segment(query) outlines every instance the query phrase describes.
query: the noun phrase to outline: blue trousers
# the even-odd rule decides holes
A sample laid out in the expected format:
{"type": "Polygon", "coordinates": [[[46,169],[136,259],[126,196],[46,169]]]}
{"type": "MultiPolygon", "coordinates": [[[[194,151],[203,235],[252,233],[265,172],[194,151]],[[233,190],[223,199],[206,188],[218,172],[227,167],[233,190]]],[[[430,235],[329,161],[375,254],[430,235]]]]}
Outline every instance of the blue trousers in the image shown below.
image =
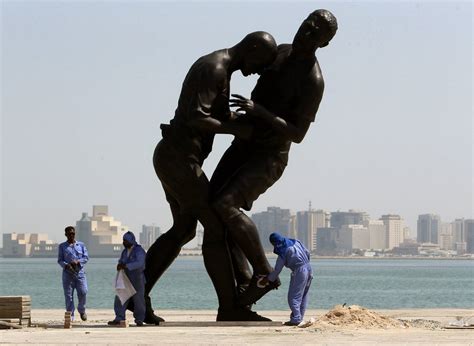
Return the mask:
{"type": "Polygon", "coordinates": [[[78,291],[77,292],[78,300],[78,310],[81,314],[85,312],[86,300],[86,295],[88,291],[86,275],[83,273],[79,273],[75,275],[64,270],[62,274],[62,280],[65,298],[66,311],[70,311],[73,318],[75,309],[74,298],[74,290],[78,291]]]}
{"type": "Polygon", "coordinates": [[[295,323],[299,323],[303,321],[304,316],[307,305],[308,299],[308,292],[313,278],[312,274],[312,270],[310,264],[308,264],[303,266],[292,272],[291,277],[288,294],[288,302],[291,312],[290,318],[291,322],[295,323]]]}
{"type": "Polygon", "coordinates": [[[144,284],[143,280],[138,280],[141,281],[137,284],[132,281],[132,283],[137,293],[130,298],[122,305],[120,300],[116,295],[115,297],[114,306],[115,316],[116,314],[115,321],[126,320],[126,312],[129,301],[133,299],[134,306],[134,310],[133,315],[136,323],[139,322],[143,322],[145,318],[145,309],[144,288],[144,284]]]}

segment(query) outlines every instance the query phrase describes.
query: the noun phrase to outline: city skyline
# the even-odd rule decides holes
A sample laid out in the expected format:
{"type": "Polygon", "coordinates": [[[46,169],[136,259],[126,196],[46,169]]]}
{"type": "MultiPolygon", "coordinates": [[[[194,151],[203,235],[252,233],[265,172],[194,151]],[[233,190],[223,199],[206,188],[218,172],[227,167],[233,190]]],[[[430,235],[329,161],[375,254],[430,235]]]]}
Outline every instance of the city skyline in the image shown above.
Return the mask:
{"type": "MultiPolygon", "coordinates": [[[[403,223],[403,229],[398,231],[405,235],[401,238],[419,240],[421,243],[426,242],[430,243],[430,238],[424,239],[418,239],[419,235],[418,230],[420,226],[420,219],[429,216],[436,218],[438,221],[437,227],[439,228],[435,236],[439,238],[442,232],[442,227],[446,224],[456,224],[457,221],[472,220],[468,217],[463,216],[448,220],[441,215],[434,213],[425,213],[417,215],[417,222],[415,228],[408,225],[403,215],[392,213],[385,213],[381,215],[372,215],[363,210],[352,209],[344,210],[330,210],[322,208],[314,208],[310,202],[305,210],[296,210],[288,208],[283,208],[279,206],[268,206],[265,210],[248,212],[249,216],[253,219],[257,226],[262,242],[268,237],[269,233],[267,234],[260,229],[256,216],[264,214],[271,209],[277,209],[286,212],[284,219],[287,219],[288,225],[295,222],[300,216],[305,217],[306,212],[321,212],[327,215],[328,218],[335,214],[344,214],[348,213],[359,214],[363,214],[367,221],[381,222],[394,216],[401,219],[403,223]],[[408,237],[404,234],[407,228],[409,232],[408,237]]],[[[135,228],[130,227],[127,222],[120,218],[116,218],[118,225],[124,230],[130,230],[136,235],[137,239],[142,239],[142,233],[143,232],[147,233],[151,231],[153,235],[162,234],[167,231],[161,224],[155,222],[151,223],[143,222],[135,228]]],[[[69,224],[77,228],[80,223],[84,220],[89,220],[89,213],[92,211],[91,215],[95,215],[97,210],[103,210],[103,215],[109,215],[113,221],[116,215],[113,212],[109,213],[109,205],[92,205],[86,210],[79,213],[76,219],[69,224]]],[[[39,228],[27,231],[6,231],[0,232],[0,235],[12,233],[22,234],[25,233],[34,233],[47,234],[50,240],[60,243],[64,241],[64,227],[60,233],[53,233],[42,231],[39,228]]],[[[197,236],[184,246],[184,248],[196,248],[199,240],[197,236]]],[[[143,242],[148,246],[152,244],[151,238],[147,234],[143,236],[149,238],[143,242]]],[[[0,237],[0,249],[3,244],[3,237],[0,237]]],[[[362,221],[354,221],[353,224],[362,224],[362,221]]],[[[198,229],[202,229],[202,225],[198,223],[198,229]]],[[[341,225],[348,225],[352,223],[341,223],[341,225]]],[[[121,240],[115,243],[121,244],[121,240]]]]}
{"type": "MultiPolygon", "coordinates": [[[[312,209],[310,204],[308,210],[295,212],[277,207],[268,207],[266,211],[252,214],[251,217],[257,227],[262,246],[269,253],[273,253],[273,247],[268,240],[271,233],[277,232],[286,237],[299,239],[312,254],[327,256],[347,256],[353,254],[370,257],[379,256],[440,256],[447,257],[469,255],[474,256],[474,219],[456,219],[450,222],[442,222],[440,216],[435,214],[419,214],[415,239],[410,235],[409,228],[405,226],[403,217],[395,214],[386,214],[377,219],[371,219],[370,215],[363,211],[329,211],[312,209]]],[[[75,225],[77,238],[85,244],[91,257],[113,257],[123,249],[122,236],[130,229],[110,214],[108,205],[93,205],[91,216],[85,211],[75,225]]],[[[1,253],[5,257],[55,257],[60,241],[54,243],[46,234],[34,233],[5,233],[3,237],[4,247],[1,253]]],[[[142,231],[135,236],[146,251],[162,233],[160,227],[153,225],[142,225],[142,231]]],[[[185,245],[183,249],[201,250],[203,229],[198,226],[195,240],[185,245]]]]}
{"type": "MultiPolygon", "coordinates": [[[[168,205],[151,163],[154,147],[161,136],[158,124],[171,120],[185,74],[197,58],[214,50],[232,46],[250,32],[260,30],[271,32],[278,43],[290,42],[303,19],[317,7],[330,9],[338,18],[339,30],[331,45],[316,52],[326,83],[325,93],[315,121],[303,142],[292,147],[288,166],[281,179],[256,201],[250,214],[262,211],[268,206],[275,205],[293,210],[304,210],[311,199],[314,208],[329,210],[364,210],[372,216],[399,214],[414,232],[419,214],[440,214],[442,219],[473,218],[472,99],[472,3],[387,2],[273,2],[249,3],[142,2],[138,3],[100,2],[12,2],[2,2],[1,187],[1,233],[36,231],[46,233],[53,239],[62,240],[65,225],[73,224],[93,204],[109,204],[112,214],[137,233],[143,224],[156,224],[165,232],[173,223],[168,205]],[[247,18],[238,25],[229,24],[229,13],[235,18],[247,18]]],[[[230,136],[217,136],[213,151],[203,166],[206,174],[210,175],[231,140],[230,136]]],[[[231,92],[248,96],[256,82],[257,76],[245,78],[236,72],[232,77],[231,92]]]]}

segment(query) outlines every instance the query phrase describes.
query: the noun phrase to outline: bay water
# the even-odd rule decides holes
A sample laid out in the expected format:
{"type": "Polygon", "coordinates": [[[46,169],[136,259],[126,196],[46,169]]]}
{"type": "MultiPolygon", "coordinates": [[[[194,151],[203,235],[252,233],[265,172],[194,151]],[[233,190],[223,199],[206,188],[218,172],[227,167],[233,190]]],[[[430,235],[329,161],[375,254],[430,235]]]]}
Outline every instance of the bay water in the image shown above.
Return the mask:
{"type": "MultiPolygon", "coordinates": [[[[375,309],[426,308],[474,308],[474,260],[398,259],[342,259],[317,259],[312,261],[314,279],[310,290],[309,309],[328,309],[337,304],[356,304],[375,309]]],[[[61,269],[54,258],[35,259],[31,258],[0,258],[0,295],[31,295],[33,308],[64,308],[64,298],[61,280],[61,269]]],[[[182,256],[177,258],[152,291],[152,301],[155,309],[217,309],[217,299],[214,289],[205,269],[202,256],[182,256]]],[[[114,292],[113,285],[115,277],[117,259],[109,258],[92,258],[86,266],[86,272],[89,289],[87,300],[87,308],[113,308],[114,292]]],[[[253,310],[288,310],[287,296],[290,272],[286,267],[280,275],[282,284],[278,290],[271,291],[258,302],[253,310]]],[[[269,263],[276,262],[273,257],[269,263]]]]}

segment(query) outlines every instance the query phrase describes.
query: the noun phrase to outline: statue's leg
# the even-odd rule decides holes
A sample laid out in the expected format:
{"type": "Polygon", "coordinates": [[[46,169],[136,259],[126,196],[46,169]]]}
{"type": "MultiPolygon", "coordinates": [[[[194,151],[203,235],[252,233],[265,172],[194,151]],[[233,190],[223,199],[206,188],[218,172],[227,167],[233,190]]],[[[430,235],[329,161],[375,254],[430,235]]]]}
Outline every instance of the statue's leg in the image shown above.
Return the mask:
{"type": "Polygon", "coordinates": [[[217,294],[219,303],[219,308],[227,309],[231,309],[235,304],[237,297],[234,275],[231,256],[227,244],[224,230],[222,224],[213,211],[207,207],[206,210],[201,210],[199,217],[200,222],[204,225],[204,233],[202,249],[205,267],[211,279],[217,294]]]}
{"type": "Polygon", "coordinates": [[[237,207],[245,203],[239,193],[230,186],[222,192],[212,205],[227,227],[231,240],[237,244],[250,263],[255,273],[266,275],[273,270],[267,259],[256,227],[252,220],[237,207]]]}
{"type": "Polygon", "coordinates": [[[234,274],[237,284],[237,290],[238,294],[243,293],[247,289],[252,277],[252,271],[245,255],[238,245],[232,241],[231,237],[227,236],[227,242],[231,253],[233,266],[234,270],[234,274]]]}
{"type": "MultiPolygon", "coordinates": [[[[250,154],[247,147],[241,142],[236,139],[224,153],[214,171],[210,180],[210,187],[211,201],[218,197],[220,191],[231,181],[233,176],[247,161],[250,154]]],[[[231,253],[235,278],[237,282],[237,291],[241,292],[247,288],[252,276],[252,273],[245,255],[235,242],[231,238],[227,233],[227,241],[229,249],[231,253]]]]}
{"type": "Polygon", "coordinates": [[[182,246],[195,237],[197,222],[197,218],[188,213],[181,213],[177,201],[165,189],[166,197],[170,205],[173,216],[173,225],[170,230],[159,237],[149,249],[146,256],[145,272],[144,272],[146,280],[145,287],[145,292],[146,314],[145,322],[151,324],[156,324],[164,319],[154,315],[150,296],[150,292],[159,279],[179,254],[182,246]]]}
{"type": "Polygon", "coordinates": [[[146,256],[145,276],[146,280],[145,289],[145,295],[148,295],[158,280],[179,254],[182,247],[184,245],[195,237],[197,224],[197,218],[193,215],[189,213],[181,213],[177,201],[165,190],[166,198],[170,205],[173,217],[173,225],[170,230],[159,237],[149,249],[146,256]]]}
{"type": "Polygon", "coordinates": [[[273,270],[267,259],[259,237],[257,228],[251,219],[245,214],[239,210],[236,206],[245,204],[241,196],[231,185],[223,191],[221,196],[217,198],[213,205],[214,208],[224,222],[229,232],[229,236],[240,248],[252,266],[254,273],[247,290],[239,296],[238,303],[243,306],[247,306],[253,304],[270,290],[276,288],[280,285],[280,281],[278,280],[264,288],[258,288],[257,283],[258,277],[267,275],[273,270]]]}
{"type": "Polygon", "coordinates": [[[218,321],[270,321],[245,307],[241,307],[237,305],[237,294],[231,254],[228,247],[226,231],[216,213],[209,205],[209,185],[204,174],[200,174],[201,179],[199,181],[202,187],[202,192],[201,196],[206,198],[201,200],[202,203],[199,208],[199,220],[204,227],[204,237],[202,250],[206,269],[212,281],[218,297],[219,303],[219,308],[217,318],[218,321]]]}
{"type": "Polygon", "coordinates": [[[167,201],[169,202],[173,218],[173,225],[171,229],[157,239],[147,252],[145,267],[145,276],[146,280],[145,289],[145,296],[146,310],[145,323],[154,324],[158,324],[164,319],[154,315],[149,294],[154,285],[161,276],[178,255],[183,245],[195,237],[197,222],[197,218],[191,213],[185,212],[186,197],[189,187],[193,185],[192,165],[182,153],[175,151],[175,145],[170,140],[162,139],[154,150],[153,163],[157,175],[163,186],[167,201]]]}
{"type": "Polygon", "coordinates": [[[268,321],[270,320],[257,314],[246,307],[239,306],[237,303],[237,295],[232,262],[226,239],[226,234],[219,219],[213,210],[207,208],[200,211],[199,219],[204,227],[204,236],[202,248],[205,266],[217,293],[219,304],[218,314],[216,320],[219,321],[268,321]]]}

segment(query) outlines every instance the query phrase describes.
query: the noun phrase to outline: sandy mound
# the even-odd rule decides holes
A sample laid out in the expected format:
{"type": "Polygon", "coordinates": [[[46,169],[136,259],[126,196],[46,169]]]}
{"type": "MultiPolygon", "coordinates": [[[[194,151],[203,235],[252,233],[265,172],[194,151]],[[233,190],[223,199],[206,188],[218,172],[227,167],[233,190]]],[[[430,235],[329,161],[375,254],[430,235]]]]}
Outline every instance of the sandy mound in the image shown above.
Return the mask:
{"type": "Polygon", "coordinates": [[[332,327],[343,328],[345,327],[350,328],[359,328],[368,329],[381,328],[385,329],[392,328],[406,328],[408,327],[407,323],[398,320],[383,316],[377,313],[357,305],[347,306],[337,305],[335,307],[320,318],[315,323],[311,324],[318,329],[327,329],[332,327]]]}

